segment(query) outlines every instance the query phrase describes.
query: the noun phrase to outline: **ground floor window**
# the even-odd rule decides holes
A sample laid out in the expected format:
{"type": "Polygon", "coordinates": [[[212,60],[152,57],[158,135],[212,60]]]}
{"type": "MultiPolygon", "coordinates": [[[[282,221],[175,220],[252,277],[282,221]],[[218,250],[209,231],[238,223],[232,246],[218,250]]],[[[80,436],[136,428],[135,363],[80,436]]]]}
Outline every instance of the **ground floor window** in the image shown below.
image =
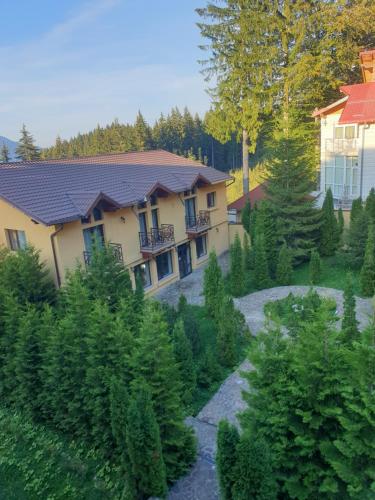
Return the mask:
{"type": "Polygon", "coordinates": [[[205,235],[203,235],[195,239],[196,243],[196,252],[197,258],[200,258],[206,255],[207,253],[207,236],[205,235]]]}
{"type": "Polygon", "coordinates": [[[104,236],[103,225],[98,225],[83,230],[83,234],[84,238],[85,248],[87,252],[91,252],[94,244],[95,243],[99,248],[103,246],[104,242],[104,236]]]}
{"type": "Polygon", "coordinates": [[[144,288],[146,288],[152,285],[151,275],[150,268],[150,263],[151,262],[147,261],[135,266],[134,271],[135,276],[140,276],[141,279],[143,284],[144,288]]]}
{"type": "Polygon", "coordinates": [[[24,249],[26,246],[26,239],[25,232],[20,230],[5,229],[8,245],[10,249],[15,251],[17,250],[24,249]]]}
{"type": "Polygon", "coordinates": [[[170,251],[161,254],[156,257],[156,261],[158,278],[160,280],[169,275],[173,273],[173,271],[172,252],[170,251]]]}
{"type": "Polygon", "coordinates": [[[360,178],[359,171],[358,156],[333,156],[328,162],[325,168],[325,188],[326,192],[330,187],[334,196],[335,197],[359,197],[359,186],[360,178]]]}

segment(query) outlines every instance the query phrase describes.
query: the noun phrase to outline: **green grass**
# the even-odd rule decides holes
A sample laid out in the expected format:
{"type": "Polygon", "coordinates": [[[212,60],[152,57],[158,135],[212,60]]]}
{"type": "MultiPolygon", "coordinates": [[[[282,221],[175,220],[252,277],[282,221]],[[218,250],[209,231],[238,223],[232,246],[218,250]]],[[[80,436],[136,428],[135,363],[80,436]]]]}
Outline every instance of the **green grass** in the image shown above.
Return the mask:
{"type": "MultiPolygon", "coordinates": [[[[345,286],[346,277],[350,271],[353,277],[354,290],[357,295],[360,295],[359,275],[359,271],[353,271],[343,264],[342,265],[335,255],[334,257],[322,258],[322,271],[320,279],[316,286],[328,287],[343,290],[345,286]]],[[[310,285],[309,272],[309,262],[301,265],[294,270],[292,282],[293,285],[310,285]]]]}

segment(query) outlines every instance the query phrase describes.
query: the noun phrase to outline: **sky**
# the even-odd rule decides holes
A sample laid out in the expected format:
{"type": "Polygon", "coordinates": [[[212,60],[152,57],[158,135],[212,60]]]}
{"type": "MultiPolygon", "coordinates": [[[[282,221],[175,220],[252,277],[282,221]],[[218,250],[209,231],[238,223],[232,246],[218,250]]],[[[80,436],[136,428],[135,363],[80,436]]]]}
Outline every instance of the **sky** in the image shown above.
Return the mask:
{"type": "Polygon", "coordinates": [[[104,125],[116,118],[121,122],[133,122],[139,109],[151,125],[161,112],[166,113],[174,106],[187,107],[194,113],[203,114],[209,107],[209,97],[206,92],[207,85],[201,73],[201,66],[198,62],[204,55],[198,46],[203,42],[196,24],[199,18],[194,8],[205,6],[206,0],[1,0],[0,33],[0,135],[17,141],[23,122],[33,135],[37,144],[42,147],[52,145],[58,135],[64,139],[92,129],[98,124],[104,125]]]}

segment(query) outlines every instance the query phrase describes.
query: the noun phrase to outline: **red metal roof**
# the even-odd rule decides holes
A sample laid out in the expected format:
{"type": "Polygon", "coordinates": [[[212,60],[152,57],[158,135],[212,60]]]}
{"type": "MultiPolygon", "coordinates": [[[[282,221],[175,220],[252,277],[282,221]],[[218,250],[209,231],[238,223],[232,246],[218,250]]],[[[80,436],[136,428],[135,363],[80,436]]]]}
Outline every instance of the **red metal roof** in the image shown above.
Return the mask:
{"type": "Polygon", "coordinates": [[[341,86],[340,91],[349,96],[348,98],[339,120],[339,124],[360,123],[366,123],[375,122],[375,82],[370,82],[361,84],[341,86]]]}
{"type": "Polygon", "coordinates": [[[243,195],[239,198],[233,202],[228,205],[227,209],[234,209],[240,212],[244,207],[248,198],[252,207],[258,202],[266,198],[266,194],[264,190],[264,184],[260,184],[248,193],[243,195]]]}

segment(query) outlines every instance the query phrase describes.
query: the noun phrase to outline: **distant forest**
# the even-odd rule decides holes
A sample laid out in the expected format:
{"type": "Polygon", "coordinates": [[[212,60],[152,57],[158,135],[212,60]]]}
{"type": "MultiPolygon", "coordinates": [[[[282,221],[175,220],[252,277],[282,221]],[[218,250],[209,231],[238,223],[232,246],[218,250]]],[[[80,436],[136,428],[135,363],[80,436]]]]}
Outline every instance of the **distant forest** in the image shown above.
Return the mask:
{"type": "Polygon", "coordinates": [[[191,158],[199,160],[210,166],[226,171],[241,167],[241,145],[234,139],[222,144],[205,131],[205,120],[200,118],[196,113],[194,117],[186,107],[182,113],[176,106],[166,117],[162,114],[152,127],[146,121],[140,111],[133,124],[122,124],[117,120],[104,127],[98,126],[93,130],[87,133],[77,135],[69,140],[62,140],[58,136],[54,146],[41,150],[41,158],[54,158],[73,157],[131,151],[140,151],[152,149],[162,149],[191,158]]]}

